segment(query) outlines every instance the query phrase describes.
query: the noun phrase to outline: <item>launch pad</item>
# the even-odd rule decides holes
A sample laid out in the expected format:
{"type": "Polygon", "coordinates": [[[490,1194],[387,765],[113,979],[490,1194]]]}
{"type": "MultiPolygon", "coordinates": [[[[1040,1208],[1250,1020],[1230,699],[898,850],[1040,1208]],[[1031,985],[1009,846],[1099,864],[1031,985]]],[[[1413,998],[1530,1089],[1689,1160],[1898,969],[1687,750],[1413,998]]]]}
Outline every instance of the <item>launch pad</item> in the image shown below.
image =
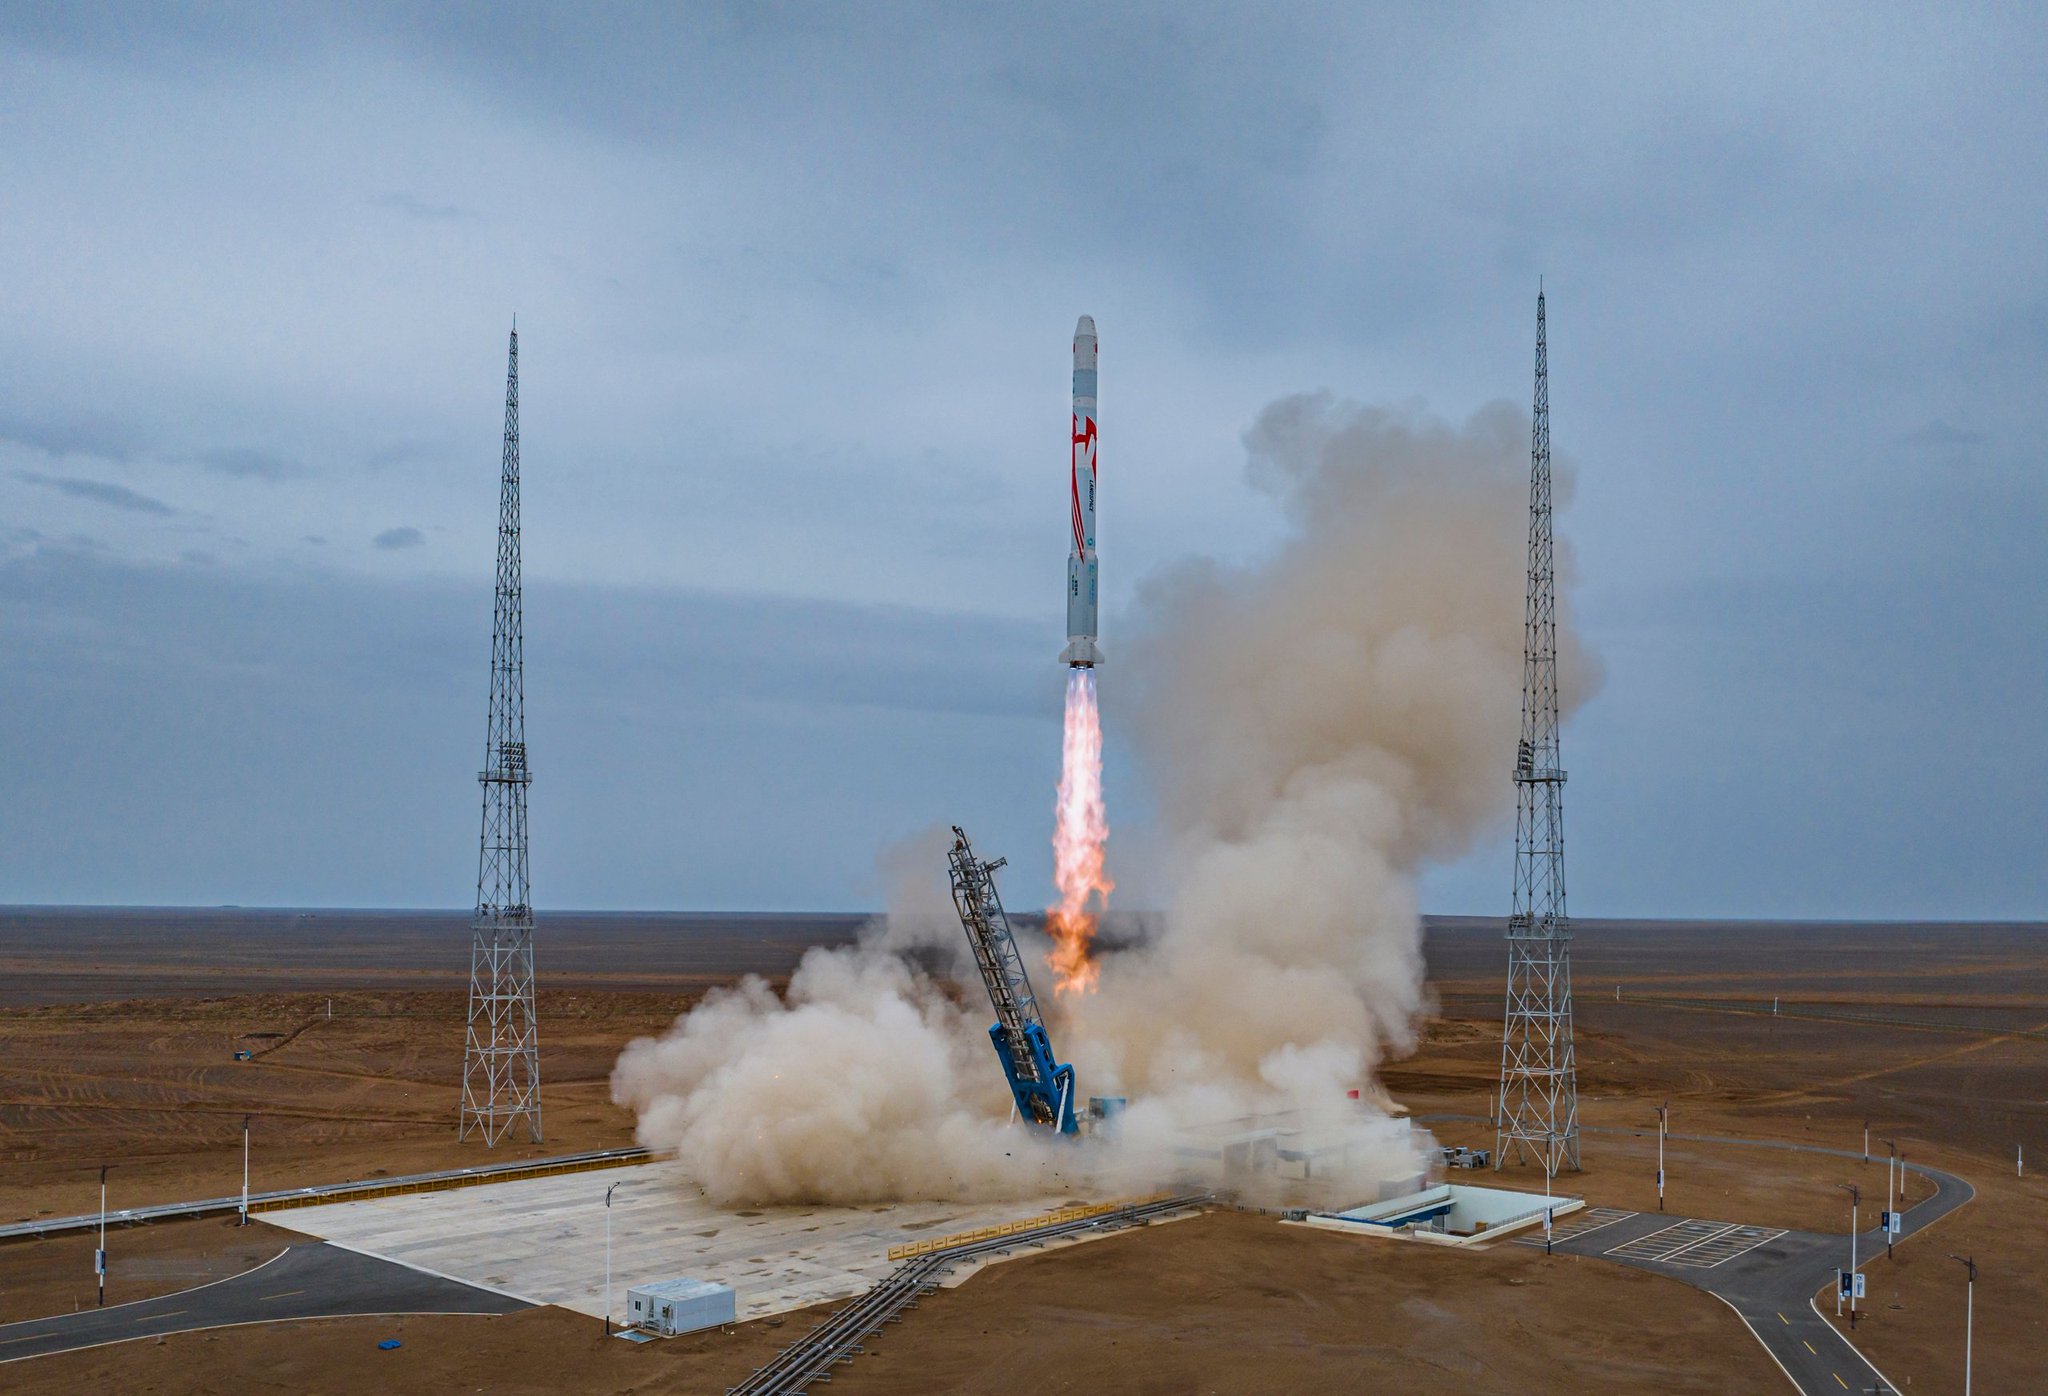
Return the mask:
{"type": "MultiPolygon", "coordinates": [[[[725,1208],[706,1199],[678,1163],[660,1162],[606,1171],[603,1179],[618,1184],[611,1206],[611,1270],[619,1314],[628,1286],[686,1275],[732,1287],[740,1321],[763,1318],[861,1294],[895,1269],[889,1250],[908,1243],[1001,1225],[1101,1199],[1069,1195],[985,1203],[920,1202],[875,1205],[725,1208]]],[[[596,1318],[604,1315],[606,1263],[605,1191],[589,1175],[571,1174],[443,1193],[418,1194],[294,1210],[277,1218],[289,1227],[363,1253],[540,1304],[558,1305],[596,1318]]]]}

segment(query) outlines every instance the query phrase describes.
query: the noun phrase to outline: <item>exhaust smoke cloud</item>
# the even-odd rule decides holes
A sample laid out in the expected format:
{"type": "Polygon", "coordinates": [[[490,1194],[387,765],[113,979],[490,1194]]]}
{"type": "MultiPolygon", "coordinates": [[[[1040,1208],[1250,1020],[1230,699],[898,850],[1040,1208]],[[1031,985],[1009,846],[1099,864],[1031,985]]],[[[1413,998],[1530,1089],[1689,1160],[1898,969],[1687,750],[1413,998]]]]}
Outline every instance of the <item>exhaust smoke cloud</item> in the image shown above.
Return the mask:
{"type": "MultiPolygon", "coordinates": [[[[1309,394],[1272,403],[1246,434],[1251,477],[1286,513],[1287,535],[1269,557],[1247,564],[1187,561],[1142,588],[1118,687],[1157,798],[1167,903],[1149,942],[1095,955],[1096,992],[1044,1000],[1059,1056],[1075,1063],[1084,1094],[1128,1094],[1131,1104],[1115,1136],[1064,1145],[1009,1122],[1010,1101],[986,1034],[988,1010],[977,983],[934,982],[896,952],[944,934],[944,837],[923,835],[926,888],[913,882],[858,947],[808,954],[782,999],[758,981],[711,994],[662,1037],[631,1043],[613,1072],[613,1099],[639,1111],[641,1141],[676,1153],[720,1202],[842,1202],[1148,1187],[1171,1171],[1176,1150],[1254,1112],[1284,1116],[1321,1155],[1317,1174],[1351,1172],[1361,1184],[1421,1170],[1420,1141],[1377,1109],[1376,1066],[1411,1047],[1425,999],[1416,877],[1432,861],[1456,857],[1511,808],[1510,770],[1518,727],[1526,536],[1528,417],[1500,404],[1453,425],[1415,408],[1374,408],[1309,394]]],[[[1595,676],[1562,608],[1559,667],[1566,700],[1584,700],[1595,676]]],[[[1560,583],[1569,584],[1569,552],[1559,544],[1560,583]]]]}

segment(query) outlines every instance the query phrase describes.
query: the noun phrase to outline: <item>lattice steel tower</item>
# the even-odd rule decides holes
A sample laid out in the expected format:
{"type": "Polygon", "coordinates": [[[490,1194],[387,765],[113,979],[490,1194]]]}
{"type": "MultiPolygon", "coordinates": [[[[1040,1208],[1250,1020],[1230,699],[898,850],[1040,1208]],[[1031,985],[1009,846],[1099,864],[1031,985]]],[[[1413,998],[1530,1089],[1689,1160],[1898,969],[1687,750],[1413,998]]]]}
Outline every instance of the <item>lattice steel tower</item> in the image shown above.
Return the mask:
{"type": "Polygon", "coordinates": [[[481,1132],[486,1146],[495,1146],[523,1117],[533,1143],[543,1141],[533,947],[534,920],[529,896],[527,794],[530,778],[524,738],[517,333],[511,333],[505,405],[489,716],[485,763],[482,771],[483,809],[459,1139],[481,1132]]]}
{"type": "Polygon", "coordinates": [[[1567,913],[1563,858],[1562,788],[1566,778],[1559,756],[1550,440],[1544,298],[1538,291],[1522,720],[1514,777],[1518,800],[1517,840],[1512,911],[1506,934],[1509,953],[1503,1053],[1497,1114],[1496,1168],[1512,1154],[1517,1162],[1538,1162],[1548,1175],[1580,1164],[1570,967],[1571,930],[1567,913]]]}

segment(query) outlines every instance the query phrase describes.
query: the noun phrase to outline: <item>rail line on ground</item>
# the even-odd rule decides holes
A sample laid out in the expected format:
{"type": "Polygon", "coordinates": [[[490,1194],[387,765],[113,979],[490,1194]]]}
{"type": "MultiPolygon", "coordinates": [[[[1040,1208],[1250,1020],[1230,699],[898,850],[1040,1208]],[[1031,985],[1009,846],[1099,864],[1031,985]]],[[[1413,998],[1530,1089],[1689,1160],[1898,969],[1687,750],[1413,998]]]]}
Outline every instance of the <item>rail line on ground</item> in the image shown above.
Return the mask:
{"type": "MultiPolygon", "coordinates": [[[[250,1214],[414,1193],[437,1191],[642,1163],[654,1159],[654,1152],[642,1146],[502,1163],[393,1177],[250,1193],[248,1200],[250,1214]]],[[[241,1209],[243,1198],[237,1194],[226,1197],[107,1211],[104,1221],[107,1226],[124,1226],[165,1220],[233,1214],[241,1209]]],[[[44,1237],[100,1228],[102,1218],[98,1213],[0,1225],[0,1242],[44,1237]]]]}
{"type": "Polygon", "coordinates": [[[727,1389],[727,1396],[800,1396],[814,1383],[829,1382],[831,1369],[862,1350],[862,1344],[936,1287],[945,1274],[962,1261],[1089,1230],[1120,1229],[1197,1207],[1209,1200],[1209,1193],[1191,1193],[1136,1202],[1095,1215],[1035,1226],[986,1240],[971,1240],[910,1259],[873,1288],[819,1324],[738,1385],[727,1389]]]}

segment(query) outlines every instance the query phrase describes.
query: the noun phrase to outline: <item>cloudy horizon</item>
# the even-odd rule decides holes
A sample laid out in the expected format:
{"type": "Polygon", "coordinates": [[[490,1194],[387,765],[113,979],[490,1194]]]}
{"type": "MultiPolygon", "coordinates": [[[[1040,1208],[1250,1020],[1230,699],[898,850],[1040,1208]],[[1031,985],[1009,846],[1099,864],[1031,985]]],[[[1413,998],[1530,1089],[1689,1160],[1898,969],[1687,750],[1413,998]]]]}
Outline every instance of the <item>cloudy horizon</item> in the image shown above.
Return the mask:
{"type": "MultiPolygon", "coordinates": [[[[1081,312],[1101,325],[1103,633],[1111,851],[1143,862],[1149,801],[1117,689],[1118,631],[1146,578],[1189,556],[1260,557],[1287,523],[1247,474],[1243,434],[1270,401],[1305,390],[1465,418],[1500,399],[1527,411],[1537,279],[1548,292],[1553,433],[1574,485],[1557,525],[1575,549],[1574,603],[1606,683],[1563,733],[1572,909],[1584,916],[2040,917],[2048,886],[2032,827],[2048,772],[2047,248],[2045,33],[2024,12],[1993,7],[1641,10],[1282,8],[609,7],[586,16],[539,6],[28,6],[0,10],[0,170],[13,196],[0,233],[0,733],[0,903],[461,906],[473,891],[506,330],[520,324],[534,893],[542,908],[847,909],[880,905],[876,856],[916,828],[956,820],[1009,860],[1013,904],[1043,905],[1058,747],[1068,335],[1081,312]]],[[[1427,881],[1426,911],[1505,912],[1511,828],[1427,881]]]]}

